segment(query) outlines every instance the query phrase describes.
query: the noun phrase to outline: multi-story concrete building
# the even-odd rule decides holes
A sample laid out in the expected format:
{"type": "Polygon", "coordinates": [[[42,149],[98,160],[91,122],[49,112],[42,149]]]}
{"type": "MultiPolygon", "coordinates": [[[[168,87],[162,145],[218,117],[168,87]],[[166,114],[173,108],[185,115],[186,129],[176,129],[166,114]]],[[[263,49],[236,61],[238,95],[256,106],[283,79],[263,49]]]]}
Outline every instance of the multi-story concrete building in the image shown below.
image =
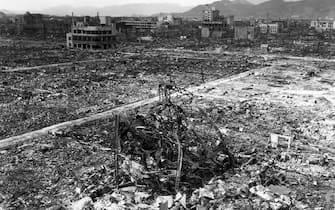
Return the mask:
{"type": "Polygon", "coordinates": [[[45,35],[49,36],[50,37],[64,37],[64,36],[71,28],[71,18],[69,17],[45,17],[44,19],[45,31],[45,35]]]}
{"type": "Polygon", "coordinates": [[[201,32],[201,36],[204,38],[210,38],[208,37],[217,38],[222,38],[224,31],[225,33],[228,29],[228,25],[223,21],[205,21],[202,23],[201,32]]]}
{"type": "Polygon", "coordinates": [[[118,31],[126,36],[126,37],[131,38],[135,38],[141,36],[147,36],[154,32],[158,27],[158,21],[157,17],[121,17],[116,21],[117,23],[117,27],[118,31]]]}
{"type": "Polygon", "coordinates": [[[100,25],[96,26],[88,26],[81,22],[77,22],[76,25],[73,25],[70,33],[67,33],[66,37],[67,43],[67,47],[70,48],[93,49],[108,49],[113,47],[116,39],[116,25],[108,20],[110,18],[100,19],[100,25]]]}
{"type": "Polygon", "coordinates": [[[45,27],[42,14],[32,14],[28,12],[23,15],[17,16],[17,24],[19,33],[28,34],[33,34],[35,35],[44,34],[45,30],[45,27]]]}
{"type": "Polygon", "coordinates": [[[235,19],[234,15],[230,15],[225,18],[227,25],[233,26],[234,24],[235,19]]]}
{"type": "Polygon", "coordinates": [[[265,34],[269,33],[272,34],[276,34],[280,32],[280,27],[278,23],[261,23],[260,25],[259,23],[260,33],[265,34]]]}
{"type": "Polygon", "coordinates": [[[279,24],[277,23],[270,23],[272,24],[268,24],[269,32],[269,33],[274,34],[280,33],[279,32],[279,24]]]}
{"type": "Polygon", "coordinates": [[[159,15],[158,18],[158,23],[161,24],[166,23],[173,24],[174,22],[174,17],[171,15],[159,15]]]}
{"type": "Polygon", "coordinates": [[[259,23],[260,33],[264,34],[268,33],[268,25],[263,23],[261,23],[260,25],[259,23]]]}
{"type": "Polygon", "coordinates": [[[213,7],[203,11],[203,19],[201,29],[201,37],[206,38],[210,38],[208,37],[215,38],[223,38],[228,32],[229,31],[233,29],[234,17],[235,16],[227,16],[229,17],[220,16],[220,12],[213,7]]]}
{"type": "Polygon", "coordinates": [[[182,18],[178,17],[174,17],[173,15],[168,15],[160,14],[158,17],[158,25],[178,25],[182,24],[182,18]]]}
{"type": "Polygon", "coordinates": [[[208,22],[214,21],[218,21],[220,18],[220,11],[215,9],[215,7],[211,7],[213,8],[209,8],[203,11],[203,21],[210,21],[208,22]]]}
{"type": "Polygon", "coordinates": [[[99,16],[99,21],[101,26],[109,26],[113,25],[113,18],[109,16],[99,16]]]}
{"type": "Polygon", "coordinates": [[[321,32],[324,31],[334,30],[335,28],[335,20],[323,19],[324,20],[318,19],[320,20],[312,20],[311,23],[311,28],[317,29],[316,30],[321,32]]]}
{"type": "Polygon", "coordinates": [[[234,29],[234,39],[237,40],[248,40],[253,41],[255,38],[255,27],[251,26],[235,26],[234,29]]]}

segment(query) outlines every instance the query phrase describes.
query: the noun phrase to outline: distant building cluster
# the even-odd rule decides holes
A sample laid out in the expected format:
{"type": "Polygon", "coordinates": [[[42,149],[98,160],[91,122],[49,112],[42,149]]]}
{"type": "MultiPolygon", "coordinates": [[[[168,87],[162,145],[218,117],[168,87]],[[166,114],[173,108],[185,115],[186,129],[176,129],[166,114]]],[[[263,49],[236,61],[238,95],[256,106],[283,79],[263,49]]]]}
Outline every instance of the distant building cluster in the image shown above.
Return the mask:
{"type": "Polygon", "coordinates": [[[311,23],[311,28],[313,28],[318,31],[320,32],[334,30],[335,28],[335,20],[325,19],[319,19],[317,20],[312,20],[311,23]]]}
{"type": "Polygon", "coordinates": [[[15,30],[9,31],[7,27],[4,31],[14,33],[17,35],[33,35],[36,37],[45,37],[49,36],[51,37],[64,36],[65,33],[68,32],[71,27],[71,19],[67,17],[62,17],[50,16],[39,14],[32,14],[28,12],[26,14],[13,16],[6,19],[6,24],[10,26],[13,25],[15,30]]]}
{"type": "Polygon", "coordinates": [[[69,48],[92,49],[109,49],[114,47],[116,42],[124,40],[151,41],[156,37],[185,39],[189,38],[202,39],[229,40],[232,42],[253,42],[262,39],[273,39],[284,34],[296,34],[303,30],[310,30],[309,34],[318,33],[326,33],[335,31],[335,20],[331,19],[299,20],[301,19],[259,19],[251,18],[245,19],[237,18],[232,14],[223,14],[214,7],[207,6],[203,11],[200,19],[185,19],[169,14],[159,14],[156,16],[145,17],[141,16],[137,17],[118,17],[102,16],[88,17],[90,16],[79,17],[74,15],[62,17],[38,14],[33,14],[28,12],[22,15],[10,15],[0,14],[0,35],[32,36],[30,37],[51,39],[53,38],[66,39],[66,46],[69,48]]]}

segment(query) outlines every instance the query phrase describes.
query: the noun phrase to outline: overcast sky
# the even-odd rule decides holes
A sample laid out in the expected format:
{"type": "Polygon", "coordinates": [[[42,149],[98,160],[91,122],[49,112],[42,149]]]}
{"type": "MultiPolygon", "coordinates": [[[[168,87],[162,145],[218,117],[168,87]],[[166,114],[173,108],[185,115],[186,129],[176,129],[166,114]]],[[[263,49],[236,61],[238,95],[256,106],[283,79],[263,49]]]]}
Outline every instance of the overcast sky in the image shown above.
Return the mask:
{"type": "MultiPolygon", "coordinates": [[[[94,6],[101,7],[111,5],[116,5],[132,3],[162,3],[162,2],[179,4],[183,6],[192,6],[200,4],[204,4],[213,2],[216,0],[0,0],[0,9],[4,9],[18,11],[34,11],[56,6],[61,5],[84,6],[94,6]]],[[[248,0],[251,2],[257,3],[261,1],[266,1],[264,0],[248,0]]]]}

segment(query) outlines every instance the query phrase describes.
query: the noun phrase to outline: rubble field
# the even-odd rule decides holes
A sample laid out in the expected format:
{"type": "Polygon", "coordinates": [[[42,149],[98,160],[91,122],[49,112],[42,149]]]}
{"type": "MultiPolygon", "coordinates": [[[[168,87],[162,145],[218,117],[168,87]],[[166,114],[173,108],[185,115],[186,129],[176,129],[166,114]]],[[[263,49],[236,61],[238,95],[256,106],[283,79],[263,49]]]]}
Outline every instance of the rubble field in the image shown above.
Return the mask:
{"type": "Polygon", "coordinates": [[[165,46],[170,49],[174,47],[177,48],[198,50],[213,49],[209,43],[200,44],[193,40],[187,42],[176,40],[172,41],[164,40],[160,40],[153,43],[118,43],[113,50],[105,50],[101,51],[95,50],[84,50],[86,51],[64,48],[63,43],[57,43],[52,41],[48,42],[42,41],[20,40],[2,40],[0,37],[0,70],[6,70],[23,67],[30,67],[58,63],[74,62],[86,60],[91,60],[111,57],[116,55],[120,52],[137,52],[150,51],[153,49],[165,46]]]}
{"type": "Polygon", "coordinates": [[[71,62],[95,59],[104,58],[104,53],[97,51],[98,52],[90,51],[85,51],[81,52],[77,50],[70,50],[62,48],[53,44],[37,46],[35,45],[30,46],[26,44],[18,44],[18,43],[7,45],[0,45],[0,70],[5,70],[23,67],[28,67],[44,65],[49,64],[71,62]]]}
{"type": "Polygon", "coordinates": [[[38,69],[9,72],[1,72],[0,85],[0,139],[49,126],[58,123],[105,111],[117,106],[152,97],[157,95],[159,82],[172,80],[181,87],[195,86],[205,81],[213,80],[246,71],[259,66],[261,63],[249,62],[249,56],[227,56],[219,62],[205,57],[201,60],[196,59],[182,58],[177,59],[167,54],[161,53],[147,55],[145,53],[132,55],[112,55],[105,61],[100,61],[84,63],[76,63],[72,65],[47,67],[38,69]]]}
{"type": "MultiPolygon", "coordinates": [[[[247,76],[232,80],[221,81],[192,93],[185,93],[184,87],[203,83],[198,74],[186,74],[187,71],[197,71],[201,65],[207,74],[206,81],[246,71],[249,67],[228,71],[229,65],[215,59],[195,60],[166,57],[127,58],[127,62],[118,61],[116,67],[109,67],[105,70],[97,68],[99,64],[81,69],[81,78],[75,72],[55,73],[55,77],[64,82],[68,80],[94,81],[98,73],[118,71],[110,82],[103,83],[111,95],[124,83],[127,90],[118,94],[128,94],[120,100],[124,103],[130,103],[132,98],[149,97],[156,94],[160,79],[170,79],[159,63],[172,62],[169,70],[175,83],[173,92],[179,92],[178,97],[171,99],[169,92],[163,91],[160,102],[121,114],[120,121],[113,119],[98,120],[65,130],[57,135],[40,138],[0,151],[0,160],[3,164],[0,169],[0,207],[7,209],[176,209],[334,209],[335,176],[334,109],[334,63],[292,60],[283,58],[268,60],[266,65],[252,72],[247,76]],[[138,85],[140,77],[144,81],[140,91],[138,85]],[[85,80],[93,71],[95,76],[85,80]],[[122,146],[117,150],[118,138],[122,146]],[[108,86],[112,81],[119,84],[108,86]]],[[[22,88],[26,85],[37,84],[33,82],[41,73],[36,72],[26,75],[27,80],[22,80],[16,88],[22,88]]],[[[69,98],[78,103],[73,110],[84,107],[89,97],[80,97],[74,95],[69,98]]],[[[101,103],[105,96],[93,99],[87,107],[101,103]]],[[[49,75],[45,85],[51,85],[55,80],[49,75]]],[[[7,103],[18,99],[6,97],[7,103]]],[[[226,56],[228,64],[234,57],[226,56]]],[[[91,84],[79,83],[81,88],[91,84]]],[[[37,87],[46,90],[51,88],[37,87]]],[[[99,94],[105,91],[98,89],[99,94]]]]}

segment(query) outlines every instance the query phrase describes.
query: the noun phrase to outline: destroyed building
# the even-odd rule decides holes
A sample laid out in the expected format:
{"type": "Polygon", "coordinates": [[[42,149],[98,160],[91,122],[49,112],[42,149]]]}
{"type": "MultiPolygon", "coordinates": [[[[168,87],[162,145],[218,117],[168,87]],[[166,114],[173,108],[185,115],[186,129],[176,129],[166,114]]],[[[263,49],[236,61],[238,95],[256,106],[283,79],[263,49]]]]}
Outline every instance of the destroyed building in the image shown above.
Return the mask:
{"type": "Polygon", "coordinates": [[[46,17],[44,22],[45,28],[45,35],[47,35],[51,37],[64,37],[64,36],[71,28],[71,18],[65,17],[56,17],[50,16],[52,17],[46,17]]]}
{"type": "Polygon", "coordinates": [[[71,29],[71,18],[66,16],[64,17],[54,16],[27,12],[22,15],[13,15],[3,18],[4,29],[0,32],[6,32],[9,34],[16,34],[26,36],[43,38],[50,37],[64,37],[67,32],[71,29]],[[15,31],[13,28],[15,25],[15,31]]]}
{"type": "Polygon", "coordinates": [[[171,25],[181,25],[183,20],[181,19],[183,18],[172,16],[174,15],[168,15],[160,14],[158,17],[158,25],[166,24],[171,25]]]}
{"type": "Polygon", "coordinates": [[[210,8],[209,8],[203,11],[203,21],[209,22],[214,21],[218,21],[216,20],[220,19],[220,11],[218,10],[214,7],[210,8]]]}
{"type": "Polygon", "coordinates": [[[184,27],[185,26],[182,18],[171,15],[160,14],[158,17],[157,28],[155,31],[155,36],[157,37],[166,38],[170,38],[174,37],[176,38],[181,36],[185,34],[181,31],[183,31],[184,27]]]}
{"type": "Polygon", "coordinates": [[[251,41],[255,39],[255,27],[251,26],[237,26],[235,27],[234,28],[234,39],[237,40],[249,40],[251,41]]]}
{"type": "Polygon", "coordinates": [[[315,29],[316,30],[320,32],[334,30],[335,28],[335,20],[327,19],[318,19],[316,20],[312,20],[311,23],[310,27],[315,29]]]}
{"type": "Polygon", "coordinates": [[[256,37],[256,33],[259,31],[257,29],[252,22],[248,21],[234,21],[234,40],[235,40],[254,41],[256,37]]]}
{"type": "Polygon", "coordinates": [[[260,33],[265,34],[278,34],[280,31],[280,25],[277,23],[260,23],[259,25],[260,31],[260,33]]]}
{"type": "Polygon", "coordinates": [[[128,38],[135,38],[141,36],[147,36],[151,34],[157,29],[158,25],[158,21],[157,17],[121,17],[116,21],[118,32],[122,33],[124,35],[128,38]]]}
{"type": "Polygon", "coordinates": [[[115,23],[112,23],[111,18],[107,17],[99,17],[99,25],[88,25],[88,21],[87,23],[86,18],[84,22],[75,22],[77,23],[71,27],[71,32],[66,34],[66,39],[68,49],[69,48],[92,49],[108,49],[113,47],[115,43],[116,37],[116,27],[115,23]]]}
{"type": "Polygon", "coordinates": [[[225,17],[220,15],[220,11],[215,9],[214,6],[213,8],[209,8],[203,11],[203,18],[201,28],[201,37],[204,38],[223,38],[232,29],[232,25],[234,20],[234,16],[225,17]]]}
{"type": "Polygon", "coordinates": [[[18,32],[24,34],[43,34],[45,31],[45,26],[43,20],[43,15],[41,14],[32,14],[28,12],[23,15],[18,16],[17,19],[18,32]]]}

